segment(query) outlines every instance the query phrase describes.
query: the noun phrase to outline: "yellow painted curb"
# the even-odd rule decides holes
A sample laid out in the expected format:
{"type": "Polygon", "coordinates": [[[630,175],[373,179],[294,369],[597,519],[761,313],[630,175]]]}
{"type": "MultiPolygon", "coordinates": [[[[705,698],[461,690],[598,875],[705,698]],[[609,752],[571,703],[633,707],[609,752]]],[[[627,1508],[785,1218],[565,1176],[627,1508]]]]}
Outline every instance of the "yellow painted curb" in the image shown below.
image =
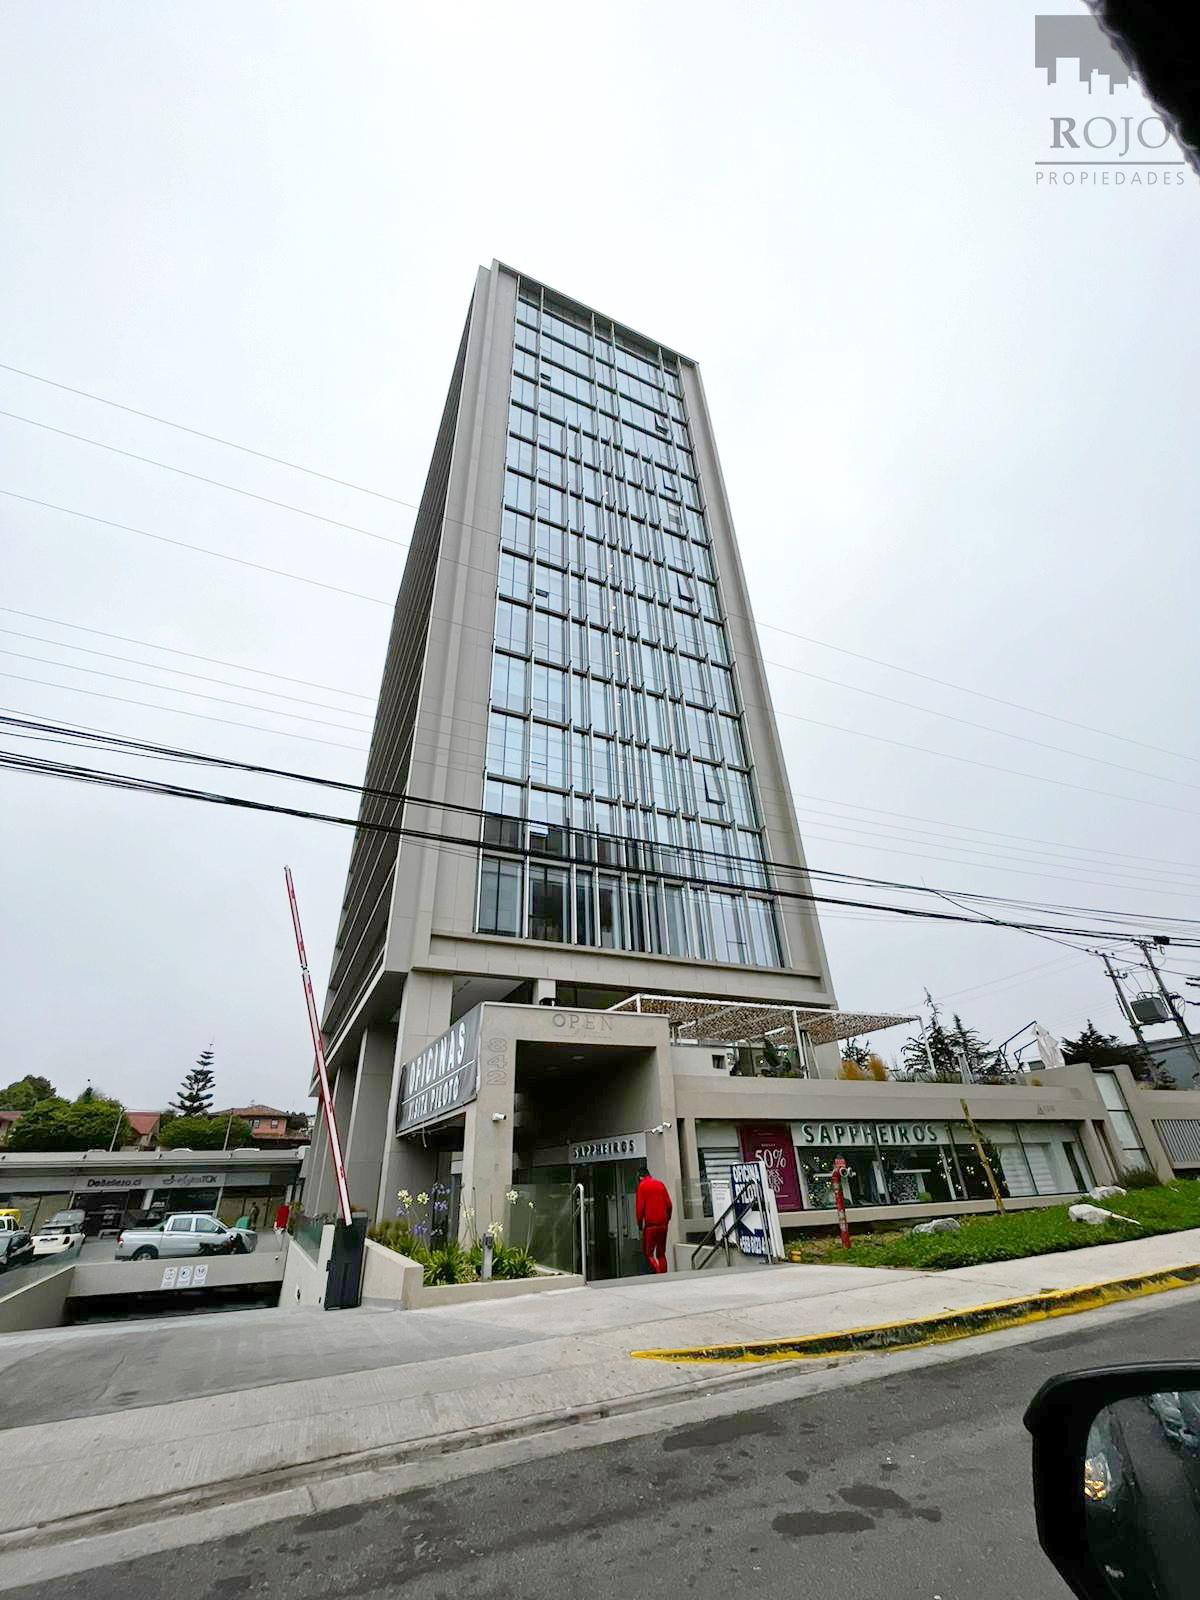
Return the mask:
{"type": "Polygon", "coordinates": [[[1191,1265],[1094,1284],[1044,1292],[1016,1299],[940,1313],[936,1316],[798,1337],[673,1349],[636,1350],[630,1353],[635,1358],[674,1362],[760,1362],[815,1359],[836,1355],[905,1349],[963,1338],[1099,1308],[1120,1301],[1200,1284],[1200,1265],[1191,1265]]]}

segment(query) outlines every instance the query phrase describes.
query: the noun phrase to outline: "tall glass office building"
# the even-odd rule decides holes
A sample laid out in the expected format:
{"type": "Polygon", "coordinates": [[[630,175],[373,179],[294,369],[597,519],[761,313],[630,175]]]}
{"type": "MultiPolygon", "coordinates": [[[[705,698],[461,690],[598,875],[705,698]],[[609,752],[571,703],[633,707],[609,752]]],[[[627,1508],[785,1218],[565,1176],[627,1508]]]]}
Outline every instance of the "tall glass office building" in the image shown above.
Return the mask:
{"type": "Polygon", "coordinates": [[[818,1036],[804,1021],[834,1004],[765,674],[696,362],[497,262],[477,275],[395,611],[332,969],[324,1021],[354,1198],[385,1214],[398,1183],[428,1176],[432,1148],[478,1194],[545,1165],[548,1152],[650,1115],[636,1088],[609,1105],[616,1082],[656,1029],[684,1041],[642,995],[777,1008],[800,1071],[820,1072],[818,1036]],[[416,1097],[413,1063],[466,1019],[480,1020],[477,1062],[453,1085],[416,1097]],[[558,1063],[520,1030],[575,1044],[558,1063]],[[505,1017],[517,1030],[495,1047],[489,1082],[487,1036],[505,1017]],[[483,1133],[481,1105],[506,1085],[483,1133]],[[641,1014],[639,1044],[625,1023],[641,1014]]]}
{"type": "Polygon", "coordinates": [[[764,861],[768,858],[750,737],[742,714],[726,618],[728,603],[713,549],[678,357],[522,280],[513,327],[484,796],[486,821],[477,928],[484,933],[762,967],[783,965],[783,945],[764,861]]]}

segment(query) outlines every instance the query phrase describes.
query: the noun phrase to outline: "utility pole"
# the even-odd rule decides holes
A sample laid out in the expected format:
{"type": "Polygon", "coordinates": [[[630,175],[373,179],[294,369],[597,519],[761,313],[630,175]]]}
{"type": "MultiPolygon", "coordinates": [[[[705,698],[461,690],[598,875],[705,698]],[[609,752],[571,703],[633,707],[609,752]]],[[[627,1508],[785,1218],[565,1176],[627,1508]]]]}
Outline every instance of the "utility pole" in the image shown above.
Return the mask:
{"type": "Polygon", "coordinates": [[[1140,1024],[1130,1008],[1120,984],[1119,978],[1107,953],[1095,952],[1100,955],[1115,991],[1120,1009],[1133,1030],[1140,1046],[1145,1050],[1147,1046],[1140,1024]]]}
{"type": "Polygon", "coordinates": [[[1152,973],[1160,993],[1182,1037],[1186,1043],[1198,1069],[1200,1069],[1200,1051],[1175,1003],[1175,999],[1168,990],[1151,954],[1151,941],[1137,941],[1145,957],[1146,963],[1152,973]]]}

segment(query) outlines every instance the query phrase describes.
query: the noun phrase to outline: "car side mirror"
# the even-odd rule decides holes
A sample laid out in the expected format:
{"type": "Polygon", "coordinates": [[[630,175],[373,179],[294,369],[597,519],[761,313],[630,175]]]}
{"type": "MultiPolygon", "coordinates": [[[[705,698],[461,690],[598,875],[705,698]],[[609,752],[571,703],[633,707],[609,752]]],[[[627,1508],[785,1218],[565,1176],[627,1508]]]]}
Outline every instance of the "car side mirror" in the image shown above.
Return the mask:
{"type": "Polygon", "coordinates": [[[1028,1408],[1024,1421],[1033,1437],[1033,1479],[1038,1535],[1043,1549],[1079,1600],[1191,1600],[1200,1588],[1200,1366],[1190,1362],[1110,1367],[1053,1378],[1041,1387],[1028,1408]]]}

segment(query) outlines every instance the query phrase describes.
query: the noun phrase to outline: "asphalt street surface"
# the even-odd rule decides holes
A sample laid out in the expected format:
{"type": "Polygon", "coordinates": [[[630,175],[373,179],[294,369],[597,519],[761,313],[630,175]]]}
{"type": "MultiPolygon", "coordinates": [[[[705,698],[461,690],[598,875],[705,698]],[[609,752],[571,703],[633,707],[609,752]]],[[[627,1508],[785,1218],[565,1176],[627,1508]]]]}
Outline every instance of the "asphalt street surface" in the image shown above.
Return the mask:
{"type": "Polygon", "coordinates": [[[386,1500],[266,1526],[253,1532],[11,1591],[23,1600],[232,1600],[244,1596],[297,1600],[404,1596],[408,1600],[575,1600],[638,1600],[647,1595],[729,1600],[742,1595],[813,1600],[1063,1600],[1068,1593],[1037,1547],[1029,1483],[1029,1445],[1020,1417],[1042,1379],[1060,1371],[1110,1362],[1183,1358],[1200,1349],[1200,1306],[1165,1304],[1136,1318],[1058,1334],[905,1371],[875,1365],[878,1377],[834,1390],[472,1476],[386,1500]]]}

